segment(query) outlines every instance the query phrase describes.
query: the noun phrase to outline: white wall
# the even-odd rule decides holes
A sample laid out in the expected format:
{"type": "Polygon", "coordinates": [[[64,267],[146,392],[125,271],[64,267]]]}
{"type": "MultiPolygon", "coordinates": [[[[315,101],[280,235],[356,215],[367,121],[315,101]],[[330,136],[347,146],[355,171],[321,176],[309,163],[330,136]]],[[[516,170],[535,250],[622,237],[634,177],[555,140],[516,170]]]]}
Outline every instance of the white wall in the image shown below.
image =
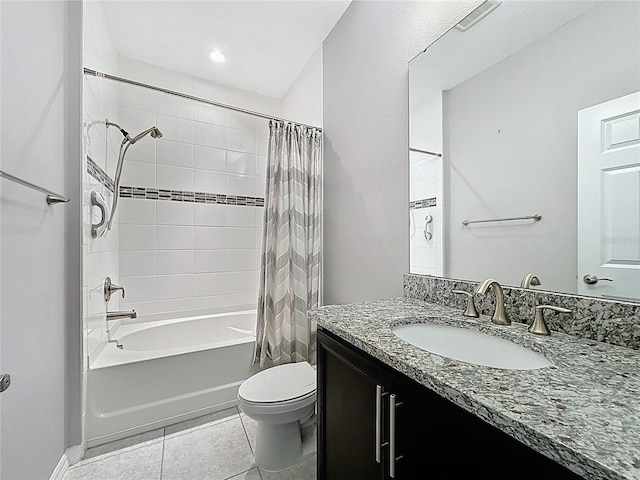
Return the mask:
{"type": "Polygon", "coordinates": [[[605,2],[580,17],[445,94],[445,158],[451,158],[448,169],[450,204],[450,277],[477,280],[494,276],[505,284],[518,285],[526,273],[539,275],[546,290],[576,292],[577,200],[577,110],[637,91],[640,87],[640,41],[629,42],[622,39],[639,38],[640,27],[637,2],[605,2]],[[534,225],[463,228],[460,220],[530,215],[542,214],[542,220],[534,225]]]}
{"type": "Polygon", "coordinates": [[[472,9],[477,2],[433,2],[353,1],[323,44],[323,110],[325,179],[324,210],[325,303],[342,303],[402,295],[402,275],[409,270],[408,214],[408,61],[472,9]]]}
{"type": "Polygon", "coordinates": [[[322,126],[322,47],[320,46],[310,58],[305,66],[282,98],[282,116],[287,119],[313,126],[322,126]]]}
{"type": "MultiPolygon", "coordinates": [[[[67,390],[77,388],[66,383],[80,371],[66,375],[66,368],[73,368],[73,352],[65,352],[71,332],[80,335],[80,317],[67,318],[73,293],[64,290],[69,284],[67,276],[79,276],[78,259],[69,260],[65,244],[67,216],[79,213],[79,199],[76,195],[68,205],[46,206],[44,195],[2,179],[1,218],[1,250],[2,302],[0,314],[2,325],[1,371],[12,374],[12,385],[2,396],[2,417],[0,435],[2,439],[2,456],[0,477],[14,479],[49,478],[65,450],[67,390]]],[[[67,167],[73,168],[74,160],[66,157],[78,145],[80,125],[68,124],[79,107],[79,86],[76,79],[74,89],[69,83],[70,65],[78,63],[80,48],[76,36],[79,18],[75,2],[3,2],[1,23],[2,51],[1,112],[2,118],[1,147],[2,169],[57,192],[65,193],[67,167]]]]}

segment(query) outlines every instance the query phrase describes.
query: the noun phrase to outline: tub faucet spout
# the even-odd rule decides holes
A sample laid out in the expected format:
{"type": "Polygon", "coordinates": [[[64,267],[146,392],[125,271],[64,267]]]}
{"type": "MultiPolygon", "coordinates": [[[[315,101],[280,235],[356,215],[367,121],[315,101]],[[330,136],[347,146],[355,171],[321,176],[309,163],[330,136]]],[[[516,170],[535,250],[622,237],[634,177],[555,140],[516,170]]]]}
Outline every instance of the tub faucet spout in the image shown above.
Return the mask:
{"type": "Polygon", "coordinates": [[[490,286],[491,287],[496,297],[496,305],[494,313],[492,317],[492,323],[499,325],[510,325],[511,321],[506,311],[505,306],[504,292],[500,284],[496,280],[489,278],[480,284],[476,289],[476,293],[485,294],[490,286]]]}
{"type": "Polygon", "coordinates": [[[107,321],[120,319],[123,318],[128,318],[132,319],[137,318],[137,314],[135,310],[130,310],[132,311],[117,311],[107,312],[107,321]]]}

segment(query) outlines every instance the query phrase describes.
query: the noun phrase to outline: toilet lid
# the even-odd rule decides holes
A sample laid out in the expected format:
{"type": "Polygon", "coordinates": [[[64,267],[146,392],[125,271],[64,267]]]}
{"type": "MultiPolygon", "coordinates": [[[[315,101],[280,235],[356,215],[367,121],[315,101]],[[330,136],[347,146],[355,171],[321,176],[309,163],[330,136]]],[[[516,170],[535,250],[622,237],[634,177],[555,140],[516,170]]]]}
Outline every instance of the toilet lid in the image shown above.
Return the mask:
{"type": "Polygon", "coordinates": [[[245,400],[249,402],[265,403],[281,402],[308,395],[316,390],[316,372],[308,362],[299,362],[272,367],[256,374],[243,382],[239,387],[238,394],[245,400]]]}

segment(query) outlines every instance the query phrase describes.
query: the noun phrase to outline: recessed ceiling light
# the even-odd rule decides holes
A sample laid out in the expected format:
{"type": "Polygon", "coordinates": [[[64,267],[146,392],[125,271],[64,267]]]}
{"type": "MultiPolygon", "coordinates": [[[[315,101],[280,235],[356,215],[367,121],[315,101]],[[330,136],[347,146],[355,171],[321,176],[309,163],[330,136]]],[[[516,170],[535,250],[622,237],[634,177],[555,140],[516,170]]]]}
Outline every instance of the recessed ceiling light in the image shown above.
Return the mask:
{"type": "Polygon", "coordinates": [[[213,62],[218,63],[224,63],[226,59],[226,57],[225,53],[220,50],[216,49],[217,50],[211,50],[210,53],[210,57],[213,62]]]}

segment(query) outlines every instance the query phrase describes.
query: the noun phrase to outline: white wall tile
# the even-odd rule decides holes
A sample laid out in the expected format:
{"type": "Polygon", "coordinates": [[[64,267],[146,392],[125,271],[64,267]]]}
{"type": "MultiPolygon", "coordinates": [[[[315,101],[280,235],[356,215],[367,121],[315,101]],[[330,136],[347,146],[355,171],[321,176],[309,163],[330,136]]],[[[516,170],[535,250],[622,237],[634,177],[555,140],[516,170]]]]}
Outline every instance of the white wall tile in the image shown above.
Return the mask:
{"type": "Polygon", "coordinates": [[[193,205],[193,219],[194,225],[201,226],[226,226],[227,209],[227,205],[217,204],[195,203],[193,205]]]}
{"type": "Polygon", "coordinates": [[[157,188],[162,189],[182,190],[187,191],[193,191],[194,184],[193,181],[193,169],[189,168],[171,166],[167,165],[157,165],[156,169],[157,179],[157,188]]]}
{"type": "Polygon", "coordinates": [[[257,157],[257,163],[256,170],[257,176],[262,177],[266,177],[267,163],[267,156],[265,155],[258,154],[257,157]]]}
{"type": "Polygon", "coordinates": [[[227,226],[240,227],[250,227],[255,228],[256,220],[256,213],[255,208],[246,206],[228,205],[227,208],[227,226]]]}
{"type": "Polygon", "coordinates": [[[157,309],[155,301],[148,301],[146,302],[135,302],[121,303],[120,308],[122,310],[135,310],[138,316],[148,314],[156,313],[157,309]]]}
{"type": "Polygon", "coordinates": [[[193,148],[193,164],[194,168],[211,170],[226,171],[226,152],[224,149],[194,145],[193,148]]]}
{"type": "Polygon", "coordinates": [[[124,186],[133,186],[155,188],[156,186],[156,168],[155,163],[130,160],[128,156],[122,170],[121,185],[124,186]]]}
{"type": "Polygon", "coordinates": [[[251,153],[256,153],[256,136],[254,133],[245,131],[228,128],[226,132],[226,148],[229,150],[251,153]]]}
{"type": "Polygon", "coordinates": [[[257,249],[239,249],[237,250],[227,250],[225,251],[227,266],[227,271],[255,271],[259,269],[260,265],[259,261],[257,261],[257,249]]]}
{"type": "Polygon", "coordinates": [[[195,309],[200,307],[195,307],[195,299],[192,295],[190,298],[182,298],[167,300],[158,300],[156,303],[158,312],[183,312],[195,309]]]}
{"type": "Polygon", "coordinates": [[[227,180],[228,174],[218,171],[197,169],[193,169],[193,176],[194,174],[193,185],[194,191],[199,192],[203,192],[219,194],[227,194],[227,180]]]}
{"type": "Polygon", "coordinates": [[[122,251],[119,255],[119,274],[122,276],[141,276],[156,275],[156,254],[155,250],[149,250],[147,251],[122,251]]]}
{"type": "Polygon", "coordinates": [[[248,196],[257,197],[257,177],[250,175],[228,174],[227,176],[226,191],[227,195],[248,196]]]}
{"type": "Polygon", "coordinates": [[[195,145],[199,145],[212,147],[225,148],[226,142],[225,128],[215,125],[199,122],[194,122],[193,133],[193,142],[195,145]]]}
{"type": "Polygon", "coordinates": [[[221,308],[226,306],[226,302],[225,295],[217,295],[213,296],[197,296],[193,298],[194,304],[194,309],[206,309],[221,308]]]}
{"type": "Polygon", "coordinates": [[[186,167],[193,167],[193,146],[189,143],[176,142],[163,139],[157,140],[156,151],[156,160],[158,164],[186,167]]]}
{"type": "Polygon", "coordinates": [[[165,201],[157,201],[157,225],[180,225],[189,226],[193,225],[194,217],[194,204],[189,202],[165,201]]]}
{"type": "Polygon", "coordinates": [[[192,297],[194,293],[194,279],[193,275],[158,275],[156,280],[157,296],[157,301],[169,299],[192,297]]]}
{"type": "Polygon", "coordinates": [[[146,130],[156,125],[156,117],[155,112],[146,111],[142,109],[125,107],[121,105],[119,111],[119,118],[110,118],[109,120],[118,124],[133,137],[146,130]]]}
{"type": "Polygon", "coordinates": [[[230,294],[256,292],[257,290],[256,271],[250,272],[235,272],[227,273],[226,282],[227,280],[227,288],[226,293],[230,294]]]}
{"type": "Polygon", "coordinates": [[[246,305],[257,306],[258,295],[256,291],[251,293],[229,294],[225,296],[226,304],[228,306],[233,306],[246,305]]]}
{"type": "Polygon", "coordinates": [[[158,202],[154,200],[126,198],[120,198],[118,206],[119,216],[119,224],[155,225],[156,221],[156,205],[158,202]]]}
{"type": "Polygon", "coordinates": [[[156,98],[156,103],[157,113],[177,117],[184,119],[192,120],[194,115],[194,103],[193,101],[167,94],[159,93],[156,98]]]}
{"type": "Polygon", "coordinates": [[[200,122],[222,126],[226,125],[226,110],[222,108],[202,103],[194,103],[194,120],[200,122]]]}
{"type": "Polygon", "coordinates": [[[133,250],[151,250],[156,248],[156,227],[153,225],[142,225],[124,224],[120,226],[120,251],[133,250]]]}
{"type": "Polygon", "coordinates": [[[191,143],[193,140],[194,127],[193,129],[193,121],[161,114],[157,114],[157,126],[163,134],[163,139],[187,143],[191,143]]]}
{"type": "Polygon", "coordinates": [[[256,233],[255,228],[245,228],[227,227],[225,231],[227,238],[225,243],[228,249],[256,249],[256,233]]]}
{"type": "Polygon", "coordinates": [[[248,132],[255,133],[258,128],[268,124],[268,120],[242,113],[241,112],[229,111],[227,114],[226,126],[235,129],[242,130],[248,132]]]}
{"type": "MultiPolygon", "coordinates": [[[[129,161],[148,162],[155,163],[155,156],[156,140],[151,137],[152,136],[147,135],[127,149],[123,169],[125,169],[129,161]]],[[[112,153],[109,153],[109,158],[113,158],[113,167],[108,171],[115,172],[121,138],[118,138],[118,150],[116,150],[112,153]]],[[[131,135],[136,135],[141,132],[136,132],[131,135]]]]}
{"type": "Polygon", "coordinates": [[[205,274],[194,274],[194,296],[198,297],[203,296],[214,296],[221,295],[225,293],[227,279],[226,274],[222,273],[218,274],[214,273],[209,273],[205,274]]]}
{"type": "Polygon", "coordinates": [[[248,153],[229,151],[227,154],[227,170],[228,172],[246,175],[256,175],[256,166],[257,164],[256,155],[248,153]]]}
{"type": "Polygon", "coordinates": [[[155,259],[156,263],[155,265],[157,274],[159,275],[174,274],[189,274],[194,272],[194,256],[195,252],[191,250],[157,250],[155,259]]]}
{"type": "Polygon", "coordinates": [[[125,276],[121,276],[120,283],[126,290],[126,299],[128,303],[133,303],[151,301],[155,301],[156,297],[156,276],[135,276],[131,277],[125,276]]]}
{"type": "Polygon", "coordinates": [[[148,111],[155,114],[156,108],[156,100],[154,91],[144,88],[126,84],[118,84],[119,94],[119,102],[120,106],[148,111]]]}
{"type": "Polygon", "coordinates": [[[160,225],[156,227],[157,237],[156,244],[158,250],[175,249],[179,250],[192,249],[193,247],[193,227],[189,226],[168,226],[160,225]]]}
{"type": "Polygon", "coordinates": [[[193,273],[221,273],[227,271],[230,267],[230,258],[227,251],[223,250],[193,250],[193,273]]]}
{"type": "Polygon", "coordinates": [[[226,227],[201,227],[195,226],[193,229],[193,246],[194,250],[205,250],[222,249],[226,248],[227,238],[226,227]]]}

